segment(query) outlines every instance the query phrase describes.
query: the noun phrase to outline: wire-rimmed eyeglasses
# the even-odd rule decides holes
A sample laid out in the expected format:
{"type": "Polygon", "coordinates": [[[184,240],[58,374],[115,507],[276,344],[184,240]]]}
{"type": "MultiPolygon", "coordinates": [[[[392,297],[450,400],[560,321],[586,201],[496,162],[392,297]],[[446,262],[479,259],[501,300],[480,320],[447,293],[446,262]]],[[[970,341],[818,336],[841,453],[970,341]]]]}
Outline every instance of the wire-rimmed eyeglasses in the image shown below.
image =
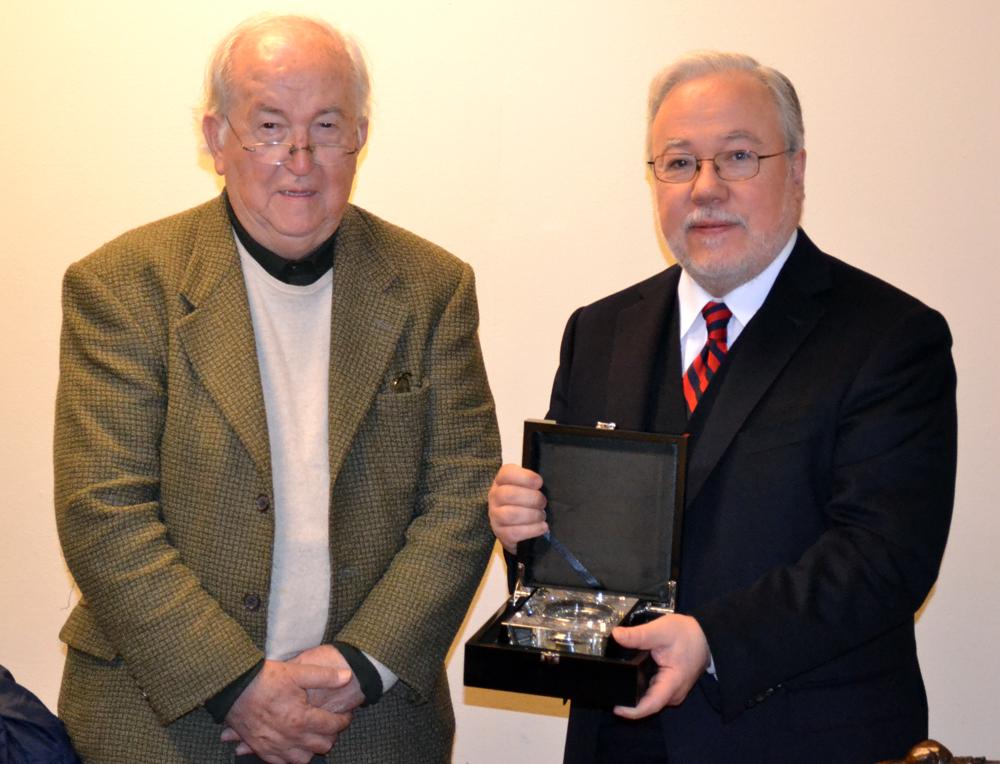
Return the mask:
{"type": "Polygon", "coordinates": [[[339,164],[347,157],[358,152],[358,146],[351,147],[340,144],[316,143],[299,146],[295,144],[282,142],[264,142],[245,144],[226,114],[225,119],[233,133],[239,141],[242,149],[250,153],[253,160],[262,164],[275,165],[282,165],[292,160],[298,151],[308,151],[314,163],[323,166],[329,166],[339,164]]]}
{"type": "Polygon", "coordinates": [[[683,183],[691,181],[699,172],[703,162],[711,161],[719,178],[726,181],[741,181],[751,179],[759,173],[761,160],[792,152],[788,149],[772,154],[760,155],[753,151],[745,149],[721,151],[712,157],[700,158],[685,152],[665,152],[647,163],[651,168],[657,180],[668,183],[683,183]]]}

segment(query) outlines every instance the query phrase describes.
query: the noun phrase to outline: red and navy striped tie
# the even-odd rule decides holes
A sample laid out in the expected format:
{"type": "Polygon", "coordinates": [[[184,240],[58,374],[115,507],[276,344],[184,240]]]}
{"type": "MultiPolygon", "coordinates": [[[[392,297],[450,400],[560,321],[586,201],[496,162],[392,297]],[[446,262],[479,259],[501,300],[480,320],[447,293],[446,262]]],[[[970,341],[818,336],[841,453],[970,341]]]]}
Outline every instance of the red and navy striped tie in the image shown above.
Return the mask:
{"type": "Polygon", "coordinates": [[[706,323],[708,337],[705,345],[684,374],[683,381],[683,388],[689,417],[694,412],[704,392],[722,363],[727,352],[727,326],[732,313],[724,303],[708,302],[701,311],[706,323]]]}

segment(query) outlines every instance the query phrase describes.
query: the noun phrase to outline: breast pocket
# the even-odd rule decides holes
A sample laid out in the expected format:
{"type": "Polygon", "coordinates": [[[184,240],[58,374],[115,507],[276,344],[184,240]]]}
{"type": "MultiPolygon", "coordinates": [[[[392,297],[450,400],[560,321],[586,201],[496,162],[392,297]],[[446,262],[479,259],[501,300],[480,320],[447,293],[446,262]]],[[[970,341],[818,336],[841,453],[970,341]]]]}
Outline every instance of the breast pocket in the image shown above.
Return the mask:
{"type": "Polygon", "coordinates": [[[432,393],[429,384],[403,393],[389,391],[378,394],[373,408],[368,431],[372,462],[378,465],[379,480],[396,489],[413,488],[416,478],[421,471],[427,428],[427,420],[432,393]]]}
{"type": "Polygon", "coordinates": [[[821,431],[822,425],[818,417],[804,417],[796,419],[753,426],[741,431],[737,437],[737,442],[742,452],[748,454],[764,452],[804,443],[816,437],[821,431]]]}
{"type": "MultiPolygon", "coordinates": [[[[763,508],[782,506],[817,507],[829,490],[828,482],[831,441],[830,433],[818,416],[749,427],[737,436],[728,455],[732,463],[739,465],[738,495],[745,506],[763,508]]],[[[775,523],[780,524],[785,522],[775,515],[775,523]]]]}

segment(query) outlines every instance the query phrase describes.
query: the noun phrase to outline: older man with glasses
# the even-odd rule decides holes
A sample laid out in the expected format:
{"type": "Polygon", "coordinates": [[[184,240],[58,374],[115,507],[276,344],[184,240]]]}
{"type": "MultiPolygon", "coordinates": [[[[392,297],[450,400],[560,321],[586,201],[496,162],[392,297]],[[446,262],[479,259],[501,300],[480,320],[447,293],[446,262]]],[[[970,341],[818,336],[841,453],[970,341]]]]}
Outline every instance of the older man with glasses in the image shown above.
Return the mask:
{"type": "MultiPolygon", "coordinates": [[[[956,453],[955,380],[948,327],[941,316],[905,293],[820,251],[800,228],[806,162],[802,116],[796,92],[786,77],[742,54],[702,53],[684,58],[662,72],[651,87],[648,146],[660,227],[679,265],[573,313],[566,329],[547,418],[578,426],[613,421],[619,429],[690,434],[677,611],[643,625],[615,629],[614,638],[627,647],[650,649],[659,669],[636,707],[571,710],[565,762],[629,762],[672,764],[729,762],[867,762],[900,757],[927,735],[927,704],[914,642],[913,617],[935,581],[947,537],[953,500],[956,453]]],[[[541,476],[512,464],[502,467],[489,494],[491,524],[507,552],[548,529],[541,476]]]]}
{"type": "Polygon", "coordinates": [[[72,266],[65,277],[62,355],[55,439],[56,511],[65,557],[83,595],[60,635],[69,646],[59,709],[84,761],[161,764],[239,761],[308,762],[318,755],[345,762],[443,762],[449,760],[454,724],[443,660],[489,557],[492,541],[485,517],[486,490],[500,460],[495,415],[477,340],[477,313],[472,269],[441,249],[348,203],[359,154],[368,134],[369,82],[357,45],[324,23],[302,17],[269,17],[244,23],[221,42],[210,65],[202,131],[226,191],[209,203],[128,233],[72,266]]]}

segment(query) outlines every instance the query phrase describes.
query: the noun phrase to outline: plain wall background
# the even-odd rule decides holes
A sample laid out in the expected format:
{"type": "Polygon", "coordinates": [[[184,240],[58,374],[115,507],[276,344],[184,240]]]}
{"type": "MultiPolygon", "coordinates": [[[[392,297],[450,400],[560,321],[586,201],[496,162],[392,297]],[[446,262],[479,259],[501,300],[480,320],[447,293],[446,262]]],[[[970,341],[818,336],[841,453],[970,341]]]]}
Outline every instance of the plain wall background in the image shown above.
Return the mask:
{"type": "MultiPolygon", "coordinates": [[[[903,287],[946,314],[952,328],[959,376],[960,456],[955,519],[939,582],[918,620],[918,640],[931,706],[931,733],[957,753],[999,756],[1000,601],[995,553],[1000,535],[996,465],[997,326],[1000,94],[1000,4],[994,0],[914,0],[770,2],[675,0],[504,2],[246,2],[140,4],[131,2],[38,0],[5,6],[0,41],[5,116],[0,122],[3,249],[0,292],[0,661],[54,708],[64,653],[56,635],[75,596],[56,538],[51,505],[51,433],[57,369],[60,277],[66,266],[124,230],[205,201],[221,187],[202,156],[193,117],[205,61],[215,40],[244,17],[265,9],[319,14],[359,36],[370,57],[376,99],[369,144],[360,168],[353,201],[452,250],[476,269],[482,318],[481,337],[497,403],[507,461],[518,460],[521,420],[544,413],[564,322],[572,309],[654,273],[669,260],[658,240],[644,163],[645,97],[655,70],[685,50],[707,47],[745,51],[789,74],[803,99],[808,154],[805,228],[822,248],[903,287]]],[[[558,761],[566,719],[561,703],[462,688],[460,640],[449,663],[458,723],[455,762],[558,761]]],[[[502,566],[495,558],[461,639],[484,621],[504,597],[502,566]]]]}

